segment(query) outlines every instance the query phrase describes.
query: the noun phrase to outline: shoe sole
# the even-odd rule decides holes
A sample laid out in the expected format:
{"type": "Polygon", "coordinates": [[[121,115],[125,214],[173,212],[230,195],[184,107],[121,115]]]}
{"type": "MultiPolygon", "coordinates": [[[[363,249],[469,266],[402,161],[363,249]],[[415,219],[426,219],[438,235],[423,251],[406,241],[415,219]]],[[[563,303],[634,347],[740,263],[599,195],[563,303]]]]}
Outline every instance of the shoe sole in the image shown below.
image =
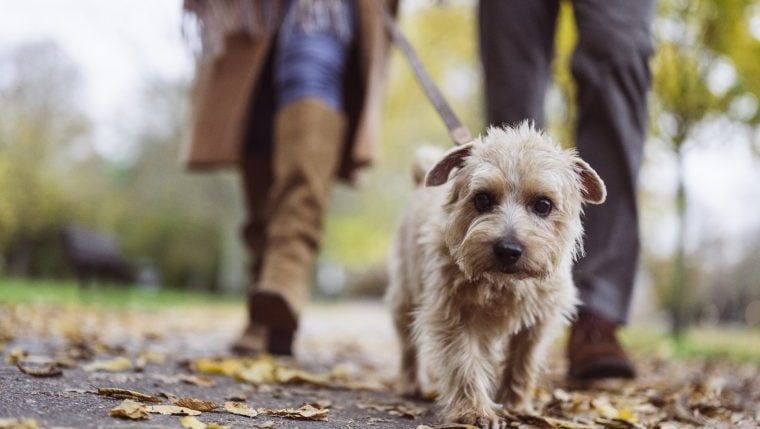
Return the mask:
{"type": "Polygon", "coordinates": [[[572,371],[569,375],[569,379],[589,381],[590,380],[595,380],[616,378],[623,379],[632,379],[636,377],[636,372],[629,362],[623,360],[612,358],[607,359],[601,359],[588,364],[572,371]]]}
{"type": "Polygon", "coordinates": [[[298,324],[297,319],[286,300],[279,294],[267,291],[257,291],[249,297],[250,303],[249,309],[251,322],[258,323],[269,328],[269,335],[267,348],[270,353],[280,355],[292,355],[292,345],[298,324]]]}

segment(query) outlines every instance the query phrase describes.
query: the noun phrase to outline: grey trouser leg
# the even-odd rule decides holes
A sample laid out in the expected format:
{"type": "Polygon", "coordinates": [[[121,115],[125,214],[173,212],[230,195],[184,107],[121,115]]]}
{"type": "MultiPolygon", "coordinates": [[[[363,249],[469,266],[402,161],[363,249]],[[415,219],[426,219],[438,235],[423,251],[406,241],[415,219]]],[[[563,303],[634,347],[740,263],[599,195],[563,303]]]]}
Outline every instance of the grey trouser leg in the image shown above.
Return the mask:
{"type": "Polygon", "coordinates": [[[544,97],[547,85],[551,76],[550,67],[553,55],[555,24],[559,5],[558,0],[481,0],[479,4],[479,20],[480,52],[483,65],[485,84],[486,115],[488,123],[492,125],[513,125],[525,119],[533,119],[538,127],[544,127],[544,97]]]}
{"type": "MultiPolygon", "coordinates": [[[[618,322],[626,322],[639,253],[639,238],[636,196],[638,172],[641,164],[647,117],[646,94],[650,84],[648,60],[653,50],[649,27],[652,17],[654,0],[574,0],[573,5],[578,26],[579,40],[572,62],[572,71],[578,86],[578,104],[577,147],[582,157],[590,163],[605,181],[608,191],[607,202],[599,206],[587,206],[584,220],[586,256],[579,260],[575,266],[574,277],[584,305],[596,312],[618,322]]],[[[480,0],[481,48],[486,78],[486,97],[488,120],[491,124],[513,123],[525,118],[534,118],[539,126],[543,123],[543,97],[549,71],[547,62],[538,64],[535,59],[544,57],[553,35],[553,17],[548,29],[545,17],[552,13],[556,15],[556,0],[480,0]],[[537,94],[525,94],[525,91],[541,91],[537,94]]]]}

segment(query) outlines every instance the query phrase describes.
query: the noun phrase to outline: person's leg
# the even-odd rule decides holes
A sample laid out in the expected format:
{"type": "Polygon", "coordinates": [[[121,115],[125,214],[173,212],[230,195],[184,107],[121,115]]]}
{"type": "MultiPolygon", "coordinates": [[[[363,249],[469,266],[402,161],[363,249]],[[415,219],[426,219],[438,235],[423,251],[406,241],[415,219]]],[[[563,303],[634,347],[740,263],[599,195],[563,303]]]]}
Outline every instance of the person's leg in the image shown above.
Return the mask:
{"type": "MultiPolygon", "coordinates": [[[[242,174],[241,181],[246,211],[246,216],[242,230],[242,238],[249,256],[248,272],[251,292],[256,289],[260,276],[266,242],[267,202],[273,180],[272,169],[273,112],[275,103],[272,79],[272,59],[268,58],[262,71],[262,77],[255,88],[253,98],[255,102],[250,108],[248,119],[248,130],[240,170],[242,174]]],[[[243,333],[232,345],[232,350],[241,354],[254,354],[266,351],[268,332],[262,325],[249,322],[243,333]]]]}
{"type": "MultiPolygon", "coordinates": [[[[639,235],[636,197],[638,172],[641,164],[647,121],[647,94],[650,84],[649,59],[653,49],[650,31],[654,0],[574,0],[574,9],[579,32],[579,40],[572,62],[572,71],[578,86],[578,101],[577,148],[580,154],[599,174],[606,184],[609,196],[604,204],[586,207],[584,222],[586,254],[575,265],[574,278],[584,305],[569,346],[571,376],[595,376],[594,371],[584,371],[583,366],[600,357],[624,356],[614,337],[614,326],[627,320],[639,250],[639,235]],[[610,332],[604,333],[612,342],[596,351],[584,346],[582,337],[596,326],[610,332]]],[[[632,366],[626,371],[621,367],[619,374],[609,368],[599,370],[596,375],[634,376],[632,366]]]]}
{"type": "Polygon", "coordinates": [[[277,111],[274,118],[272,168],[272,185],[266,202],[266,243],[257,287],[249,297],[249,311],[252,324],[264,325],[269,331],[268,348],[271,353],[289,354],[299,315],[308,298],[314,260],[320,240],[323,216],[330,198],[330,191],[346,138],[346,120],[343,113],[343,77],[351,41],[339,28],[342,20],[352,20],[351,3],[347,0],[313,3],[324,4],[335,23],[336,27],[312,25],[307,10],[298,7],[301,2],[295,1],[280,33],[274,61],[274,83],[277,111]]]}
{"type": "Polygon", "coordinates": [[[488,125],[513,125],[525,119],[534,120],[537,126],[544,126],[544,96],[550,76],[550,65],[552,60],[555,26],[559,6],[557,0],[479,0],[479,28],[480,50],[484,73],[486,110],[488,125]]]}

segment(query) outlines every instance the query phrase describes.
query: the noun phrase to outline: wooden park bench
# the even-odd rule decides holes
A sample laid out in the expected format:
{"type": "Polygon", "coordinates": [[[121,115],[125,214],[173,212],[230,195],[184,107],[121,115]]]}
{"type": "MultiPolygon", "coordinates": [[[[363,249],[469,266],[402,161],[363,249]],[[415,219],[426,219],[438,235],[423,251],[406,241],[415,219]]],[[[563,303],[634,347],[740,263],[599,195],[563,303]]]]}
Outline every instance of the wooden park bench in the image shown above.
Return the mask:
{"type": "Polygon", "coordinates": [[[72,269],[76,275],[81,286],[86,287],[93,283],[131,283],[135,281],[136,269],[122,254],[117,241],[113,236],[100,232],[73,226],[68,226],[63,229],[63,240],[65,256],[72,269]]]}

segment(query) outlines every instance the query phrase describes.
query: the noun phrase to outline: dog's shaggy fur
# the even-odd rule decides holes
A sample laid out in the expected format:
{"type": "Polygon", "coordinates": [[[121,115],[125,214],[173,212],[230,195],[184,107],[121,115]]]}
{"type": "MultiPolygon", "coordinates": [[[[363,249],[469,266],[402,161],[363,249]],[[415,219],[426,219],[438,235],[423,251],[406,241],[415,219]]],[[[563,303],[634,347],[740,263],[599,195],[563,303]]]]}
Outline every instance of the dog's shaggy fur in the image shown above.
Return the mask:
{"type": "Polygon", "coordinates": [[[571,150],[565,150],[525,122],[515,128],[491,128],[483,138],[448,151],[427,173],[425,185],[417,188],[398,232],[391,257],[388,297],[402,345],[401,386],[406,394],[419,394],[418,363],[420,357],[433,374],[441,407],[447,419],[488,428],[505,425],[498,413],[501,406],[514,411],[530,411],[532,393],[543,350],[557,329],[573,316],[578,301],[571,274],[572,261],[582,252],[582,203],[602,204],[607,194],[603,183],[594,170],[571,150]]]}

